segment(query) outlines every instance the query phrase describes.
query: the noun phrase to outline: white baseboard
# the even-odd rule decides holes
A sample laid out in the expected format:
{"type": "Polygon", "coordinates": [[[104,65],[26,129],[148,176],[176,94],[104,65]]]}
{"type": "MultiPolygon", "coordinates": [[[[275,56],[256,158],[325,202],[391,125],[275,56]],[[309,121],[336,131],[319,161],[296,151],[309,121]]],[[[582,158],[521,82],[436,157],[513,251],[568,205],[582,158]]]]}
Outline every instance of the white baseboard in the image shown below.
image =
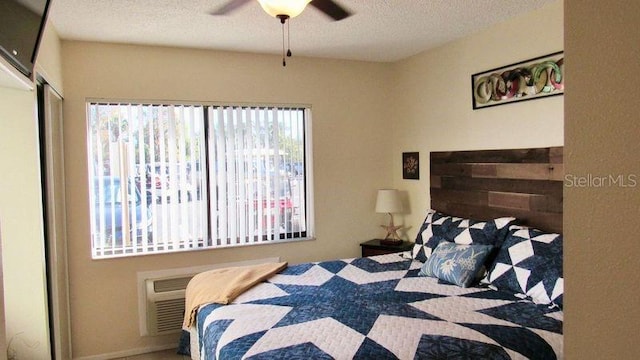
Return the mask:
{"type": "Polygon", "coordinates": [[[177,349],[177,343],[171,343],[173,344],[159,345],[142,348],[133,349],[116,352],[74,358],[74,360],[106,360],[117,359],[144,354],[161,351],[172,349],[177,349]]]}

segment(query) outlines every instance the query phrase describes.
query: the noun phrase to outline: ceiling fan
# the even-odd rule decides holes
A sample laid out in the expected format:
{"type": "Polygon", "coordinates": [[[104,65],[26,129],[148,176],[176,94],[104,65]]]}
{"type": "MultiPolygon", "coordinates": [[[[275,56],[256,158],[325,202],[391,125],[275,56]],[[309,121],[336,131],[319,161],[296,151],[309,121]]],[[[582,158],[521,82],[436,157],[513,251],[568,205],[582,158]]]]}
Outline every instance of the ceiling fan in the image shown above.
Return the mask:
{"type": "MultiPolygon", "coordinates": [[[[282,51],[282,65],[286,66],[286,57],[293,56],[289,47],[285,54],[285,33],[284,28],[287,24],[287,38],[290,39],[288,35],[288,20],[301,14],[305,7],[309,4],[324,13],[335,21],[339,21],[353,15],[339,4],[332,0],[257,0],[265,12],[270,15],[279,19],[282,25],[283,46],[282,51]]],[[[252,0],[230,0],[226,4],[210,13],[213,15],[227,15],[252,0]]]]}
{"type": "MultiPolygon", "coordinates": [[[[305,8],[307,4],[309,4],[336,21],[342,20],[352,15],[351,13],[333,0],[258,0],[265,12],[272,16],[280,19],[284,23],[288,18],[292,18],[299,15],[305,8]]],[[[226,15],[252,0],[231,0],[211,13],[214,15],[226,15]]]]}

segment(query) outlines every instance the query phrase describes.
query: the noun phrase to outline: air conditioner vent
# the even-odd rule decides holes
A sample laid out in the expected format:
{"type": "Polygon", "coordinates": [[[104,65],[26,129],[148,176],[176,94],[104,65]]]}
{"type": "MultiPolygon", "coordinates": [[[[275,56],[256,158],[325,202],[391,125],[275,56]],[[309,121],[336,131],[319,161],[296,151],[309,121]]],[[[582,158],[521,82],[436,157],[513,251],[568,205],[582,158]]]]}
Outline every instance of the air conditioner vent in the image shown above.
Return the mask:
{"type": "Polygon", "coordinates": [[[154,292],[159,293],[173,291],[178,290],[182,290],[186,289],[188,283],[194,275],[189,276],[176,278],[163,279],[157,280],[153,282],[154,292]]]}
{"type": "Polygon", "coordinates": [[[269,258],[243,261],[231,263],[223,263],[175,269],[159,270],[141,272],[137,273],[138,289],[138,304],[140,320],[140,335],[145,336],[153,336],[177,333],[181,331],[185,309],[185,298],[186,288],[189,282],[196,274],[213,269],[220,268],[279,262],[279,258],[269,258]]]}
{"type": "Polygon", "coordinates": [[[191,274],[186,276],[175,278],[147,279],[146,284],[147,291],[146,295],[147,305],[147,328],[150,335],[162,335],[180,331],[183,320],[185,305],[185,289],[189,279],[194,276],[191,274]]]}
{"type": "Polygon", "coordinates": [[[179,298],[177,299],[157,301],[155,304],[157,312],[157,333],[161,334],[164,333],[169,333],[181,330],[185,306],[184,298],[179,298]]]}

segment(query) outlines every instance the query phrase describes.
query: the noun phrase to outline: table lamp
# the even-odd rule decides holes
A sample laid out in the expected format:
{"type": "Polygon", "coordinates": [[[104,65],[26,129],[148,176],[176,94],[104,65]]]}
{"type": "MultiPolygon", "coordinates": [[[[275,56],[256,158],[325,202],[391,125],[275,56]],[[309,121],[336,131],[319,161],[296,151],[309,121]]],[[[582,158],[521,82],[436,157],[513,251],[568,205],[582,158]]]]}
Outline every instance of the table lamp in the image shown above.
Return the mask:
{"type": "Polygon", "coordinates": [[[382,244],[393,245],[401,244],[402,242],[397,232],[397,230],[403,227],[394,225],[393,217],[393,213],[400,213],[402,210],[402,204],[397,189],[380,189],[378,191],[375,211],[378,213],[388,213],[390,216],[390,221],[388,225],[379,225],[387,231],[385,238],[381,242],[382,244]]]}

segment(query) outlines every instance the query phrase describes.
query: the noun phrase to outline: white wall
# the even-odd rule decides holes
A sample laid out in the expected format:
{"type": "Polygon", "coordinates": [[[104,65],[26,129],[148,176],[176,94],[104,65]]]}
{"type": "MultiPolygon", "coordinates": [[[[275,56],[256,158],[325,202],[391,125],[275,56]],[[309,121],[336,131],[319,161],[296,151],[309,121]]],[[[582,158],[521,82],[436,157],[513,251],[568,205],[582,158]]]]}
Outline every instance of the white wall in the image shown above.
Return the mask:
{"type": "Polygon", "coordinates": [[[44,245],[44,233],[40,184],[39,150],[36,111],[35,92],[4,88],[0,88],[0,168],[2,172],[0,179],[0,219],[2,223],[2,234],[5,308],[6,314],[6,331],[9,354],[16,354],[18,359],[49,359],[49,341],[45,276],[44,245]]]}
{"type": "Polygon", "coordinates": [[[413,240],[430,204],[429,191],[429,153],[433,151],[499,149],[556,146],[563,146],[563,96],[528,101],[476,110],[472,109],[471,74],[480,72],[563,50],[563,2],[558,1],[533,12],[509,20],[476,34],[394,64],[394,87],[390,94],[393,101],[393,168],[394,186],[406,193],[410,209],[404,217],[408,228],[407,238],[413,240]],[[420,180],[402,180],[401,154],[408,151],[420,151],[420,180]]]}

